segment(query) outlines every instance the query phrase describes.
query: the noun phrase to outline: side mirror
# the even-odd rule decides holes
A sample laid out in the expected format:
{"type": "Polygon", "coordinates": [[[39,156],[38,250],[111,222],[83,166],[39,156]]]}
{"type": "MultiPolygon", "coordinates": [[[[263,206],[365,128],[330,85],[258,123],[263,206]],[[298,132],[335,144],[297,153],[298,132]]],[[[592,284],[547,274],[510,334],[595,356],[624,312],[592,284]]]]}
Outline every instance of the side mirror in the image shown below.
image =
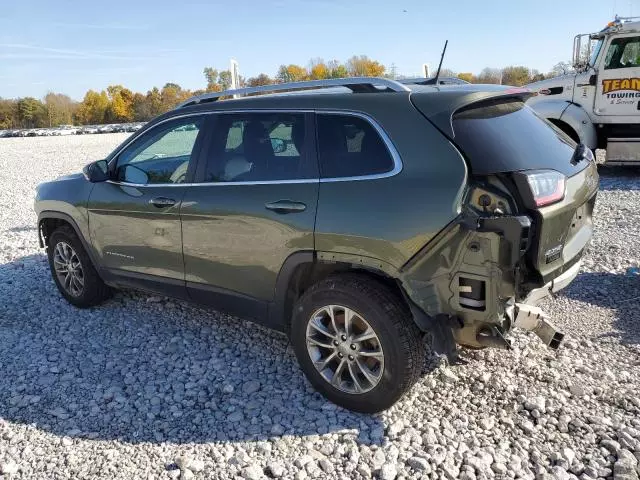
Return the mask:
{"type": "Polygon", "coordinates": [[[287,146],[284,140],[277,138],[271,138],[271,144],[273,151],[275,154],[284,152],[287,150],[287,146]]]}
{"type": "Polygon", "coordinates": [[[109,180],[108,164],[106,160],[99,160],[86,165],[83,169],[83,173],[86,179],[92,183],[96,183],[103,182],[109,180]]]}

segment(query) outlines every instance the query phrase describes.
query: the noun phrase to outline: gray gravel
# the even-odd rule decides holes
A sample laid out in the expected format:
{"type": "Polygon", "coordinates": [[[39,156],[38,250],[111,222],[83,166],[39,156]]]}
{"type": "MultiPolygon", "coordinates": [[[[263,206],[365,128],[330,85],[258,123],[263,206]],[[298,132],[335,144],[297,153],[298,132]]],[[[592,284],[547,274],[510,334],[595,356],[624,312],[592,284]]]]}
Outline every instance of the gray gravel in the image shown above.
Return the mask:
{"type": "Polygon", "coordinates": [[[606,169],[596,211],[596,235],[580,277],[565,292],[544,305],[568,334],[565,346],[554,354],[528,333],[516,333],[513,351],[464,352],[467,365],[441,366],[424,377],[398,405],[380,416],[354,415],[327,402],[304,380],[285,338],[253,324],[172,300],[124,291],[100,308],[79,311],[66,303],[55,289],[42,251],[38,247],[32,203],[36,183],[80,169],[88,160],[100,158],[125,138],[124,134],[93,136],[1,139],[0,144],[0,184],[3,207],[0,214],[0,474],[14,478],[246,478],[381,478],[387,480],[406,478],[481,478],[594,479],[638,480],[640,449],[640,276],[626,273],[640,263],[640,181],[632,170],[606,169]]]}

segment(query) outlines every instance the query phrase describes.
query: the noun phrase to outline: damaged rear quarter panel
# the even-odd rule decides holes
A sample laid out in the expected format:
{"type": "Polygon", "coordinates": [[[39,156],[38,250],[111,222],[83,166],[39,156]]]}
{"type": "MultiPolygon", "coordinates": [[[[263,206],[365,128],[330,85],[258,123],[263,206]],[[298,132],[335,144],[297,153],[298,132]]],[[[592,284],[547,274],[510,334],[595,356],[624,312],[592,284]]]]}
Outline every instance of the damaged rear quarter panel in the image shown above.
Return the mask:
{"type": "MultiPolygon", "coordinates": [[[[505,302],[516,295],[516,266],[513,259],[519,260],[520,252],[512,253],[520,246],[502,232],[490,231],[479,231],[478,217],[465,217],[461,215],[409,262],[402,268],[400,277],[408,297],[430,316],[445,314],[458,317],[463,323],[463,328],[453,330],[457,343],[475,346],[477,332],[488,325],[496,325],[508,330],[509,325],[504,325],[505,302]],[[460,304],[460,277],[485,282],[485,309],[472,309],[460,304]]],[[[506,216],[501,219],[513,220],[518,224],[519,217],[506,216]]]]}

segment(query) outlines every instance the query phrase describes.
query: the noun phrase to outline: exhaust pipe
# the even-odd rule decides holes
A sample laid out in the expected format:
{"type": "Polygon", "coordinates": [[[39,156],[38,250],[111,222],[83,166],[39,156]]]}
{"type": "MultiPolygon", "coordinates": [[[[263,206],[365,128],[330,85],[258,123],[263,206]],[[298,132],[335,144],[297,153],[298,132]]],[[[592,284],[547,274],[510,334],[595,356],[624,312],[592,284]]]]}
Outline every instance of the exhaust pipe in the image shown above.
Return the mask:
{"type": "Polygon", "coordinates": [[[549,347],[554,350],[558,349],[564,338],[564,333],[560,332],[556,326],[549,320],[547,315],[538,307],[533,306],[521,303],[515,303],[515,318],[514,325],[533,332],[549,347]]]}

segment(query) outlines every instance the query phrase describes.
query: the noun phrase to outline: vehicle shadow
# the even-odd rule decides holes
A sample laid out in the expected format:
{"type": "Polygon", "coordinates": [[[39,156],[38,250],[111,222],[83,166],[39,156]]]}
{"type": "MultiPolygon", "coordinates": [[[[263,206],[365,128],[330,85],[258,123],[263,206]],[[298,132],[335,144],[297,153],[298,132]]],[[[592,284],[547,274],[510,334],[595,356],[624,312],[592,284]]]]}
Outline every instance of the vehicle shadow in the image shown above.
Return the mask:
{"type": "Polygon", "coordinates": [[[576,300],[616,311],[616,318],[613,324],[619,332],[611,332],[600,336],[613,336],[618,337],[621,343],[629,345],[640,345],[640,311],[638,307],[640,303],[640,275],[623,273],[617,274],[606,272],[583,272],[567,287],[560,294],[576,300]]]}
{"type": "Polygon", "coordinates": [[[638,182],[638,177],[640,174],[640,168],[636,166],[616,166],[598,165],[598,172],[600,176],[600,183],[599,188],[601,191],[632,190],[640,190],[640,182],[638,182]]]}
{"type": "Polygon", "coordinates": [[[302,374],[284,336],[248,322],[175,301],[126,291],[118,293],[102,307],[77,310],[62,299],[52,282],[44,255],[31,255],[0,266],[0,363],[4,379],[0,384],[0,416],[8,421],[31,424],[58,435],[135,443],[144,442],[194,443],[257,440],[286,435],[304,436],[348,431],[359,444],[381,443],[385,427],[381,417],[351,413],[330,403],[313,390],[302,374]]]}
{"type": "Polygon", "coordinates": [[[20,227],[13,227],[7,230],[10,232],[19,232],[17,233],[25,232],[36,231],[37,229],[36,227],[32,226],[24,226],[20,227]]]}

